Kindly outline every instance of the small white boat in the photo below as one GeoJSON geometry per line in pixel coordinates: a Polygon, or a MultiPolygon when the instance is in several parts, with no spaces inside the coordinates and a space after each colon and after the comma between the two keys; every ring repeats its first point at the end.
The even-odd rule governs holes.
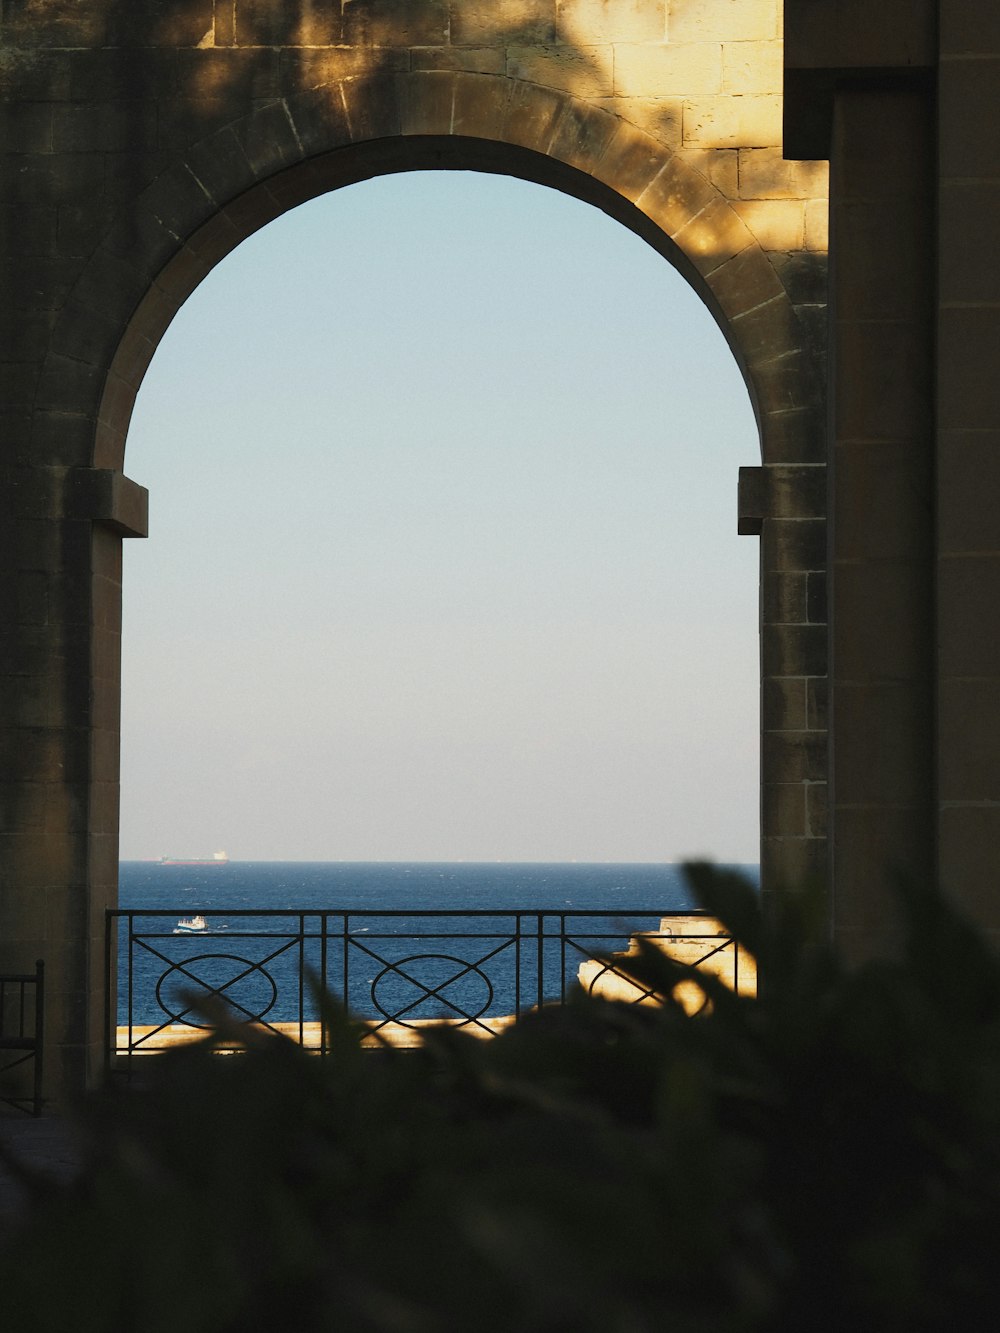
{"type": "Polygon", "coordinates": [[[188,918],[181,918],[174,929],[173,933],[198,933],[206,931],[207,925],[204,916],[199,914],[188,918]]]}

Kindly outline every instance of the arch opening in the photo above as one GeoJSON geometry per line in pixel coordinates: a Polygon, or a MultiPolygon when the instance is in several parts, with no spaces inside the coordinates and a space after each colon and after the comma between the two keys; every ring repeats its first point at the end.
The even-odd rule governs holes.
{"type": "Polygon", "coordinates": [[[630,161],[621,169],[606,163],[607,181],[595,173],[596,162],[572,163],[525,146],[457,135],[416,134],[341,146],[279,170],[221,202],[200,199],[193,231],[179,240],[171,229],[149,255],[153,271],[115,349],[97,413],[93,463],[100,468],[121,468],[128,422],[139,385],[159,340],[182,304],[220,261],[245,239],[295,207],[337,189],[382,176],[421,171],[470,171],[506,176],[549,187],[597,208],[638,236],[674,267],[696,292],[720,328],[743,375],[762,437],[758,454],[768,440],[767,416],[813,409],[809,393],[801,394],[796,377],[811,387],[810,357],[798,354],[801,337],[788,297],[772,266],[751,235],[703,178],[643,141],[641,168],[630,161]]]}
{"type": "MultiPolygon", "coordinates": [[[[122,855],[150,855],[177,845],[174,833],[133,832],[136,813],[153,802],[200,812],[183,837],[186,846],[243,845],[250,858],[658,860],[701,851],[753,862],[757,830],[756,570],[753,550],[736,538],[728,483],[757,431],[737,368],[697,297],[646,247],[597,213],[551,191],[488,175],[391,176],[324,197],[258,233],[189,302],[161,346],[131,428],[130,471],[137,438],[147,437],[138,471],[177,526],[169,541],[181,564],[172,619],[161,569],[141,636],[151,697],[185,672],[190,624],[233,646],[217,669],[213,705],[190,688],[180,734],[151,746],[140,777],[129,738],[148,726],[152,706],[128,698],[139,673],[134,613],[126,614],[122,855]],[[236,588],[261,532],[284,581],[284,596],[248,573],[237,596],[191,594],[207,531],[210,559],[236,588]],[[207,294],[215,285],[229,304],[253,290],[252,300],[229,310],[229,329],[248,330],[258,305],[269,327],[227,348],[226,324],[206,319],[207,294]],[[260,382],[246,347],[264,340],[279,401],[268,426],[260,404],[239,415],[260,382]],[[248,816],[243,834],[222,836],[211,793],[238,787],[248,816]],[[295,361],[275,365],[290,328],[272,328],[284,288],[291,322],[311,321],[295,361]],[[284,792],[284,843],[254,843],[251,825],[284,792]],[[671,426],[664,421],[663,384],[684,379],[691,395],[671,426]],[[384,413],[408,398],[422,403],[406,443],[406,416],[384,413]],[[408,279],[428,332],[418,348],[420,315],[403,322],[408,279]],[[293,716],[287,681],[316,711],[293,716]],[[197,753],[175,792],[162,778],[197,753]],[[221,449],[225,458],[210,489],[206,456],[221,449]],[[414,249],[394,257],[404,216],[414,249]],[[577,298],[561,316],[553,308],[572,284],[577,298]],[[248,366],[228,385],[225,357],[248,366]],[[364,191],[376,196],[367,209],[344,209],[364,191]],[[153,376],[171,361],[172,373],[157,391],[153,376]],[[617,236],[628,258],[607,262],[617,236]],[[383,566],[386,547],[395,546],[396,569],[383,566]],[[427,181],[446,201],[430,207],[427,181]],[[322,303],[306,316],[310,286],[322,303]],[[739,828],[711,835],[720,818],[739,828]],[[422,246],[425,282],[414,281],[422,246]]],[[[132,547],[131,567],[152,554],[132,547]]]]}

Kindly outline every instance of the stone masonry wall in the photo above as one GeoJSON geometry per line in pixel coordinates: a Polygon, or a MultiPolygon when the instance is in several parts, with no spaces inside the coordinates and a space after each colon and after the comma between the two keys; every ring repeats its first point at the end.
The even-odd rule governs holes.
{"type": "Polygon", "coordinates": [[[81,1086],[100,1066],[104,908],[115,900],[117,875],[118,691],[121,537],[144,532],[144,494],[121,475],[131,402],[164,326],[195,285],[238,241],[289,207],[345,181],[412,166],[475,166],[529,176],[607,208],[679,266],[715,313],[745,374],[761,427],[762,463],[743,478],[741,528],[762,538],[763,857],[768,884],[820,872],[824,863],[824,423],[822,398],[827,192],[825,165],[782,159],[782,12],[775,0],[90,0],[1,0],[0,41],[0,603],[6,645],[0,668],[0,969],[47,958],[53,1086],[81,1086]]]}

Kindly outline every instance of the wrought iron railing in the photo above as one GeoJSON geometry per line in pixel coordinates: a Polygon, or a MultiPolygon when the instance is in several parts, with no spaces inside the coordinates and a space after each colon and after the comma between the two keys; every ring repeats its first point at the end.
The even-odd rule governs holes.
{"type": "Polygon", "coordinates": [[[748,972],[746,959],[716,921],[692,912],[665,914],[650,910],[580,911],[393,910],[337,911],[221,910],[183,921],[174,909],[107,913],[107,1051],[118,1064],[191,1038],[214,1025],[217,1016],[283,1033],[324,1055],[331,1037],[316,999],[312,978],[361,1021],[364,1044],[414,1044],[426,1024],[446,1022],[491,1037],[528,1008],[565,1001],[574,985],[635,1002],[654,1002],[658,997],[632,980],[614,957],[641,935],[690,966],[708,966],[737,989],[748,972]]]}

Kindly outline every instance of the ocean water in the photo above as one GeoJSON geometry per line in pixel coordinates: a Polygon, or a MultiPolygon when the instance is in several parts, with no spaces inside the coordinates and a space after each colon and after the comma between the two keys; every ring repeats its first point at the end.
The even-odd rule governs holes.
{"type": "MultiPolygon", "coordinates": [[[[118,1024],[203,1024],[200,1004],[207,995],[224,1004],[235,1017],[273,1022],[311,1021],[316,1015],[310,980],[316,978],[357,1016],[375,1021],[411,1024],[435,1018],[475,1024],[553,999],[566,990],[584,958],[625,948],[632,930],[655,930],[661,914],[694,908],[680,866],[670,864],[376,863],[239,862],[207,867],[165,866],[149,862],[121,863],[118,932],[118,1024]],[[178,921],[204,915],[205,931],[178,934],[178,921]]],[[[742,866],[749,878],[759,879],[758,866],[742,866]]]]}

